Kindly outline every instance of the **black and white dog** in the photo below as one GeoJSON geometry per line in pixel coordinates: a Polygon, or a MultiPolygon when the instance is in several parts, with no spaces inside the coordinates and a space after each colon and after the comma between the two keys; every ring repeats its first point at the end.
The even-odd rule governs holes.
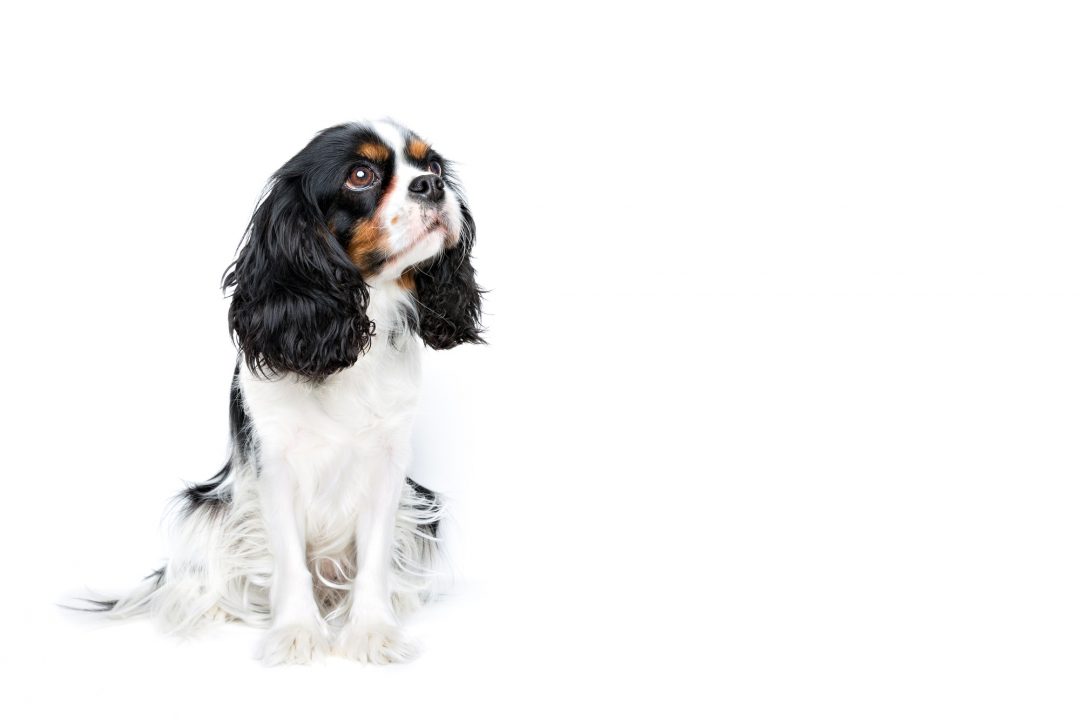
{"type": "Polygon", "coordinates": [[[208,482],[181,493],[169,563],[122,599],[94,601],[115,618],[151,613],[173,631],[186,631],[218,618],[268,626],[260,656],[268,664],[307,662],[330,651],[377,664],[408,659],[414,650],[401,631],[400,615],[429,598],[442,504],[438,496],[407,478],[411,425],[420,381],[420,341],[437,350],[480,341],[480,297],[470,256],[476,229],[448,162],[426,142],[396,123],[383,121],[325,129],[274,175],[223,282],[232,293],[229,322],[240,351],[230,399],[232,451],[226,466],[208,482]]]}

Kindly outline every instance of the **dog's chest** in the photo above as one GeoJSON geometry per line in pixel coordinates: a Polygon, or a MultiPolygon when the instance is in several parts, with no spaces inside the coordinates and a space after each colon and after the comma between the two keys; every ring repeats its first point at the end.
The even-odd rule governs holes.
{"type": "Polygon", "coordinates": [[[389,430],[409,421],[416,404],[420,378],[416,340],[409,336],[400,336],[393,345],[386,338],[375,341],[370,351],[354,365],[317,384],[293,377],[266,380],[254,377],[248,372],[241,373],[241,386],[247,411],[254,425],[262,447],[271,452],[293,452],[307,444],[351,446],[364,442],[366,436],[389,430]]]}
{"type": "Polygon", "coordinates": [[[369,350],[353,365],[316,384],[293,376],[266,381],[242,371],[240,380],[246,407],[253,424],[261,463],[283,463],[298,484],[299,491],[312,511],[322,505],[334,513],[352,514],[347,509],[363,497],[387,466],[403,474],[409,459],[409,438],[420,385],[420,347],[414,335],[394,329],[403,327],[395,306],[381,308],[376,296],[372,297],[376,332],[369,350]]]}

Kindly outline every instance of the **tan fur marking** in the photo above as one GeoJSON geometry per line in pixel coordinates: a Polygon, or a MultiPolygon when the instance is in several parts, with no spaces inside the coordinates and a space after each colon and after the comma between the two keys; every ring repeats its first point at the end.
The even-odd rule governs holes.
{"type": "Polygon", "coordinates": [[[363,269],[368,265],[370,257],[384,247],[385,233],[381,227],[377,216],[358,223],[354,229],[350,242],[348,250],[350,257],[359,268],[363,269]]]}
{"type": "Polygon", "coordinates": [[[393,192],[396,182],[396,176],[389,182],[379,203],[371,217],[356,224],[349,242],[348,251],[350,258],[361,271],[368,271],[373,256],[379,253],[386,253],[388,249],[387,234],[382,227],[382,215],[385,203],[393,192]]]}
{"type": "Polygon", "coordinates": [[[430,145],[419,138],[413,137],[408,142],[406,150],[409,156],[415,160],[423,160],[427,155],[430,150],[430,145]]]}
{"type": "Polygon", "coordinates": [[[358,147],[357,151],[359,155],[369,160],[376,162],[385,162],[390,156],[390,150],[384,144],[373,142],[364,142],[358,147]]]}
{"type": "Polygon", "coordinates": [[[414,292],[416,288],[416,284],[413,269],[409,268],[402,273],[396,281],[397,285],[404,290],[414,292]]]}

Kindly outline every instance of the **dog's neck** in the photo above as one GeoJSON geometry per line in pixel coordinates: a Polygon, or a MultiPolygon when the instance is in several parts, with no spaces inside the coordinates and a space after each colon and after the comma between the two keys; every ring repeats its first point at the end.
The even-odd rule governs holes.
{"type": "Polygon", "coordinates": [[[400,348],[400,340],[410,334],[410,316],[414,319],[416,314],[415,297],[409,286],[401,282],[400,277],[389,280],[379,280],[369,286],[369,300],[367,310],[368,317],[376,324],[371,348],[392,346],[400,348]]]}

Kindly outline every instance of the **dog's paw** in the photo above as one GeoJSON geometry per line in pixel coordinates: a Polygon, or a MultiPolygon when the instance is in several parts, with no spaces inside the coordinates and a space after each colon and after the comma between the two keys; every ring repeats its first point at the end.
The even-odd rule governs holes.
{"type": "Polygon", "coordinates": [[[329,645],[324,631],[316,625],[292,624],[269,629],[263,637],[258,657],[267,666],[286,664],[306,664],[325,657],[329,650],[329,645]]]}
{"type": "Polygon", "coordinates": [[[418,647],[405,636],[398,625],[390,623],[353,623],[348,624],[342,631],[339,637],[337,647],[339,654],[358,661],[379,664],[407,662],[413,659],[418,651],[418,647]]]}

